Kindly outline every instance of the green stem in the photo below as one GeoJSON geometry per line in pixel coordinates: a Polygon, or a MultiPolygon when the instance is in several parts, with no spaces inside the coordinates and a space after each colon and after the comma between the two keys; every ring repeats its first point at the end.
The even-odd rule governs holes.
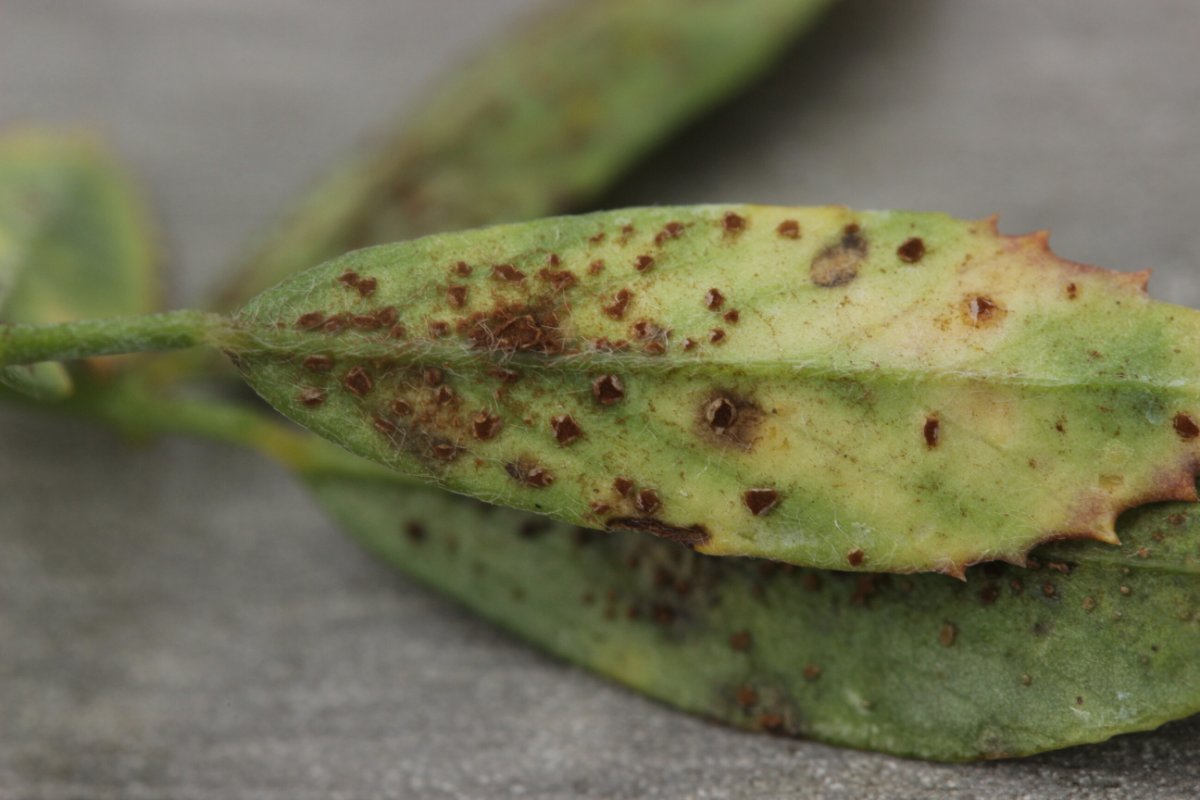
{"type": "Polygon", "coordinates": [[[67,360],[125,353],[181,349],[206,344],[218,344],[231,324],[227,318],[211,313],[185,310],[149,315],[78,321],[56,324],[0,324],[0,366],[67,360]]]}

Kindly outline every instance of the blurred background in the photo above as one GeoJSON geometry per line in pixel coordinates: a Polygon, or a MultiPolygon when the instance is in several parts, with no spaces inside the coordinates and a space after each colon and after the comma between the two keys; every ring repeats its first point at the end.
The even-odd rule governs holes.
{"type": "MultiPolygon", "coordinates": [[[[767,796],[884,797],[1191,797],[1200,777],[1193,755],[1200,730],[1195,720],[1101,745],[1014,762],[952,768],[732,732],[659,706],[526,648],[369,559],[327,522],[303,490],[271,464],[233,449],[176,439],[136,449],[89,425],[0,408],[0,797],[758,797],[767,796]]],[[[1200,6],[1188,0],[1007,0],[843,0],[763,81],[705,117],[630,173],[600,205],[736,201],[938,210],[969,218],[999,213],[1003,232],[1051,228],[1053,249],[1065,258],[1123,269],[1153,268],[1152,295],[1200,306],[1196,217],[1200,204],[1200,6]]],[[[363,0],[347,5],[308,0],[4,0],[0,13],[0,127],[47,123],[99,131],[138,175],[159,221],[172,307],[199,304],[220,284],[225,264],[328,164],[399,113],[482,42],[547,5],[547,0],[363,0]]]]}

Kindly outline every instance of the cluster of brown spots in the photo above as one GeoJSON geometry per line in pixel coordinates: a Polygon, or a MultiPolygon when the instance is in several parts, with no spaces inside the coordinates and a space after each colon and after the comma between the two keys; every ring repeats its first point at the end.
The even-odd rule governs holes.
{"type": "Polygon", "coordinates": [[[935,415],[931,415],[926,418],[923,428],[923,434],[926,445],[930,449],[934,449],[939,445],[940,439],[940,418],[935,415]]]}
{"type": "Polygon", "coordinates": [[[1077,299],[1078,295],[1078,286],[1073,282],[1067,283],[1066,292],[1067,296],[1069,300],[1073,300],[1077,299]]]}
{"type": "Polygon", "coordinates": [[[502,421],[500,417],[485,410],[480,410],[472,419],[471,424],[473,437],[481,441],[493,439],[497,434],[502,426],[502,421]]]}
{"type": "Polygon", "coordinates": [[[710,330],[708,338],[711,344],[722,344],[726,337],[726,332],[720,328],[714,328],[710,330]]]}
{"type": "Polygon", "coordinates": [[[583,430],[569,413],[551,417],[550,423],[555,439],[560,446],[567,446],[575,442],[583,436],[583,430]]]}
{"type": "MultiPolygon", "coordinates": [[[[568,270],[554,270],[547,268],[543,268],[538,273],[538,278],[550,284],[555,292],[564,292],[571,288],[576,284],[578,280],[574,273],[568,270]]],[[[557,255],[551,257],[557,260],[557,255]]]]}
{"type": "Polygon", "coordinates": [[[373,294],[377,287],[377,282],[375,278],[363,278],[356,272],[352,270],[347,270],[336,279],[347,288],[352,288],[357,290],[360,296],[367,297],[373,294]]]}
{"type": "Polygon", "coordinates": [[[324,313],[320,311],[313,311],[302,314],[296,320],[296,327],[302,330],[313,331],[322,327],[326,318],[324,313]]]}
{"type": "Polygon", "coordinates": [[[736,651],[748,651],[752,645],[752,636],[750,632],[746,630],[740,630],[731,635],[729,642],[732,649],[736,651]]]}
{"type": "Polygon", "coordinates": [[[801,238],[801,229],[798,221],[793,219],[787,219],[778,224],[776,231],[781,237],[794,240],[801,238]]]}
{"type": "Polygon", "coordinates": [[[644,272],[650,269],[655,264],[655,259],[651,256],[647,254],[642,254],[637,257],[634,262],[634,268],[639,272],[644,272]]]}
{"type": "Polygon", "coordinates": [[[958,633],[957,626],[951,622],[945,622],[939,627],[938,637],[939,643],[945,647],[950,647],[954,645],[956,641],[958,633]]]}
{"type": "Polygon", "coordinates": [[[717,288],[710,288],[704,298],[704,304],[707,309],[714,311],[720,310],[725,302],[725,297],[717,288]]]}
{"type": "Polygon", "coordinates": [[[355,366],[348,371],[343,377],[342,382],[345,388],[353,394],[361,398],[368,394],[373,388],[374,384],[373,380],[368,372],[360,366],[355,366]]]}
{"type": "Polygon", "coordinates": [[[847,553],[847,561],[850,566],[857,567],[862,565],[865,561],[865,552],[861,549],[857,548],[847,553]]]}
{"type": "Polygon", "coordinates": [[[604,269],[606,263],[602,260],[593,260],[588,267],[588,274],[593,275],[599,275],[604,269]]]}
{"type": "Polygon", "coordinates": [[[322,373],[330,371],[334,365],[334,361],[330,356],[324,355],[313,355],[305,358],[303,362],[304,368],[310,371],[322,373]]]}
{"type": "Polygon", "coordinates": [[[622,320],[633,296],[628,289],[622,288],[616,292],[612,303],[603,307],[602,310],[608,316],[616,320],[622,320]]]}
{"type": "Polygon", "coordinates": [[[1200,436],[1200,427],[1194,419],[1186,413],[1181,412],[1174,417],[1173,426],[1179,437],[1185,440],[1191,440],[1200,436]]]}
{"type": "Polygon", "coordinates": [[[746,490],[743,494],[743,501],[747,508],[753,516],[760,517],[770,513],[779,503],[779,494],[777,490],[768,488],[755,488],[746,490]]]}
{"type": "Polygon", "coordinates": [[[623,400],[625,396],[625,391],[622,380],[616,375],[606,374],[593,379],[591,386],[593,396],[598,403],[605,406],[611,406],[623,400]]]}
{"type": "Polygon", "coordinates": [[[298,395],[298,401],[303,405],[307,407],[316,407],[322,405],[326,398],[325,392],[319,388],[309,387],[301,390],[298,395]]]}
{"type": "Polygon", "coordinates": [[[684,231],[685,227],[682,223],[675,221],[667,223],[662,230],[657,233],[654,238],[655,244],[660,246],[669,240],[675,239],[680,237],[684,231]]]}
{"type": "Polygon", "coordinates": [[[858,225],[852,224],[846,226],[839,242],[824,249],[814,258],[810,266],[810,278],[815,285],[830,288],[846,285],[857,277],[859,268],[868,255],[868,243],[861,233],[858,225]]]}
{"type": "Polygon", "coordinates": [[[963,300],[963,310],[965,321],[974,327],[980,327],[998,322],[1007,314],[1006,310],[990,297],[982,295],[972,295],[963,300]]]}
{"type": "Polygon", "coordinates": [[[635,485],[633,481],[626,477],[619,476],[613,480],[613,490],[619,495],[623,497],[628,497],[632,491],[635,485]]]}
{"type": "Polygon", "coordinates": [[[458,261],[454,267],[454,273],[460,276],[466,277],[472,274],[472,267],[464,261],[458,261]]]}
{"type": "Polygon", "coordinates": [[[912,237],[903,242],[897,249],[897,255],[901,261],[911,264],[919,263],[923,258],[926,252],[926,248],[922,239],[918,237],[912,237]]]}
{"type": "Polygon", "coordinates": [[[631,325],[631,334],[633,338],[645,342],[644,349],[654,355],[660,355],[665,352],[667,342],[669,338],[669,330],[663,328],[653,321],[643,319],[631,325]]]}
{"type": "Polygon", "coordinates": [[[356,287],[361,279],[358,273],[352,270],[347,270],[337,278],[337,281],[341,283],[348,288],[356,287]]]}
{"type": "Polygon", "coordinates": [[[492,277],[499,280],[512,281],[521,281],[525,279],[525,273],[516,268],[513,264],[503,263],[492,266],[492,277]]]}
{"type": "Polygon", "coordinates": [[[652,517],[623,517],[607,519],[605,523],[610,530],[622,530],[649,534],[689,547],[702,546],[711,539],[711,535],[702,525],[696,524],[685,527],[668,524],[652,517]]]}
{"type": "Polygon", "coordinates": [[[746,218],[734,212],[726,212],[722,218],[722,227],[725,233],[735,235],[740,233],[746,228],[747,222],[746,218]]]}
{"type": "Polygon", "coordinates": [[[647,488],[638,491],[634,497],[633,505],[638,512],[645,515],[652,515],[658,512],[662,507],[662,502],[659,493],[653,489],[647,488]]]}
{"type": "Polygon", "coordinates": [[[538,464],[527,459],[522,459],[505,464],[504,469],[509,476],[523,485],[533,488],[544,488],[552,485],[555,479],[550,471],[538,464]]]}
{"type": "Polygon", "coordinates": [[[487,314],[477,312],[460,321],[458,328],[477,349],[523,352],[560,353],[564,348],[558,317],[554,312],[531,308],[519,303],[498,308],[487,314]]]}
{"type": "Polygon", "coordinates": [[[448,303],[452,308],[459,309],[465,305],[468,293],[468,287],[464,285],[450,285],[447,290],[448,303]]]}

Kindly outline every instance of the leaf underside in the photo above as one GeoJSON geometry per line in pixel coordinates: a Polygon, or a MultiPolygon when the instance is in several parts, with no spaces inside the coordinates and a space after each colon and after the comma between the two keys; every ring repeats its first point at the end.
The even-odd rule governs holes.
{"type": "Polygon", "coordinates": [[[735,726],[901,755],[948,761],[1016,756],[1105,739],[1119,733],[1142,730],[1200,711],[1200,522],[1193,507],[1173,504],[1137,510],[1123,519],[1121,548],[1082,542],[1051,544],[1035,552],[1029,569],[996,563],[972,567],[965,583],[938,575],[875,575],[802,569],[761,560],[710,558],[643,535],[596,533],[528,514],[465,501],[431,489],[400,487],[323,475],[308,478],[318,498],[341,526],[402,570],[543,648],[670,704],[735,726]]]}
{"type": "Polygon", "coordinates": [[[646,531],[712,554],[758,556],[809,566],[882,572],[937,570],[958,576],[969,564],[996,559],[1018,562],[1038,542],[1071,537],[1115,542],[1114,521],[1121,510],[1153,500],[1195,500],[1194,473],[1200,446],[1196,312],[1148,300],[1144,273],[1122,274],[1066,262],[1050,253],[1044,236],[1000,236],[993,221],[965,222],[934,214],[742,206],[626,210],[483,229],[357,251],[303,274],[260,296],[241,313],[242,340],[232,348],[249,383],[285,414],[358,454],[447,488],[589,527],[646,531]]]}

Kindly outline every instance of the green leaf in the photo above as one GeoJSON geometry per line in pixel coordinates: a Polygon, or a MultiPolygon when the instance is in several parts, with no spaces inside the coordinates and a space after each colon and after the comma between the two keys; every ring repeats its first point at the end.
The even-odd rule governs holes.
{"type": "Polygon", "coordinates": [[[591,0],[564,4],[498,40],[435,91],[398,126],[369,151],[321,181],[296,209],[244,262],[233,283],[222,292],[221,307],[231,309],[287,277],[353,248],[496,222],[535,218],[574,209],[594,198],[632,163],[665,137],[763,70],[796,34],[810,25],[832,0],[656,0],[591,0]]]}
{"type": "MultiPolygon", "coordinates": [[[[154,253],[149,243],[147,217],[124,172],[89,139],[45,133],[19,133],[0,138],[0,319],[6,322],[53,323],[85,318],[142,313],[155,309],[157,297],[154,253]]],[[[26,367],[7,367],[0,371],[0,384],[41,398],[60,397],[70,392],[71,379],[60,364],[45,363],[26,367]]]]}
{"type": "Polygon", "coordinates": [[[1113,523],[1119,511],[1151,500],[1195,499],[1193,473],[1200,454],[1199,315],[1150,300],[1144,294],[1145,274],[1122,275],[1057,259],[1042,236],[1002,237],[991,222],[963,222],[932,214],[738,206],[630,210],[490,228],[358,251],[308,272],[260,296],[240,314],[241,340],[229,345],[249,382],[281,412],[366,458],[457,491],[590,527],[653,533],[713,554],[761,556],[809,566],[895,572],[938,570],[959,576],[966,565],[998,558],[1018,563],[1038,541],[1075,537],[1114,542],[1113,523]]]}
{"type": "Polygon", "coordinates": [[[1095,543],[1055,544],[1037,552],[1029,570],[995,563],[970,569],[965,584],[940,575],[870,575],[798,569],[765,561],[706,557],[646,536],[575,530],[533,515],[463,501],[440,492],[322,474],[308,479],[318,498],[344,528],[399,568],[542,648],[678,707],[735,726],[901,755],[948,761],[1015,756],[1106,739],[1114,734],[1147,729],[1200,711],[1200,521],[1193,507],[1175,504],[1143,509],[1124,518],[1121,549],[1095,543]]]}

